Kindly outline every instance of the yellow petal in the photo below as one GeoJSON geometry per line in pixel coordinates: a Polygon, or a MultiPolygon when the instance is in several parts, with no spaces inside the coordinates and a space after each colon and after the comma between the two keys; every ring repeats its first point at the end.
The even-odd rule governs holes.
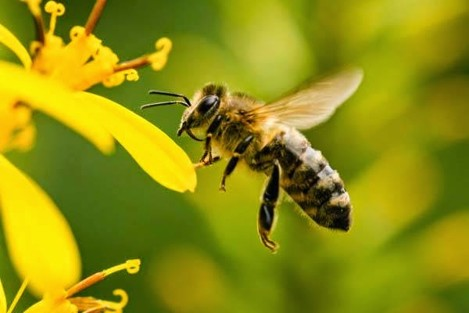
{"type": "Polygon", "coordinates": [[[65,298],[66,294],[64,291],[60,292],[49,294],[44,295],[43,299],[33,305],[27,309],[24,313],[77,313],[78,311],[77,307],[70,302],[70,301],[65,298]]]}
{"type": "Polygon", "coordinates": [[[13,264],[20,275],[29,279],[29,288],[34,294],[41,295],[50,290],[60,290],[73,284],[79,279],[81,268],[78,249],[69,225],[53,202],[42,189],[28,177],[10,163],[4,156],[0,154],[0,210],[9,254],[13,264]]]}
{"type": "Polygon", "coordinates": [[[194,168],[187,154],[171,139],[166,134],[144,119],[122,106],[110,100],[90,93],[83,92],[79,94],[83,104],[86,104],[87,111],[95,113],[97,117],[114,137],[129,153],[143,169],[146,172],[155,180],[167,188],[182,192],[186,190],[194,191],[196,184],[196,176],[194,168]]]}
{"type": "Polygon", "coordinates": [[[7,302],[3,287],[1,280],[0,281],[0,313],[6,313],[7,309],[7,302]]]}
{"type": "Polygon", "coordinates": [[[24,313],[77,313],[78,311],[77,307],[74,305],[69,302],[71,301],[51,302],[47,302],[43,300],[41,300],[26,310],[24,313]]]}
{"type": "Polygon", "coordinates": [[[109,153],[113,151],[114,143],[112,137],[106,129],[101,126],[100,122],[94,119],[74,96],[75,92],[68,89],[63,85],[58,82],[48,79],[31,71],[27,71],[16,65],[4,61],[0,61],[0,95],[3,93],[14,96],[18,99],[28,104],[35,109],[39,110],[53,117],[82,135],[104,153],[109,153]]]}
{"type": "Polygon", "coordinates": [[[20,42],[15,36],[14,34],[10,32],[7,28],[0,24],[0,42],[13,51],[23,64],[25,68],[30,69],[32,62],[27,50],[20,42]]]}

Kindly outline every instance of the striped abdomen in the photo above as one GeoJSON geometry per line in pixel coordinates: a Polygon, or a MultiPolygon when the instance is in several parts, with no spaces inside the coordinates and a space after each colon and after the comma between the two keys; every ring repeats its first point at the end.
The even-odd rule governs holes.
{"type": "Polygon", "coordinates": [[[331,168],[326,159],[322,156],[321,152],[312,148],[306,138],[297,131],[293,131],[284,135],[278,144],[277,158],[282,169],[282,173],[280,185],[291,197],[315,222],[325,227],[344,230],[348,230],[350,226],[350,221],[351,205],[349,195],[345,190],[343,182],[336,171],[331,168]]]}

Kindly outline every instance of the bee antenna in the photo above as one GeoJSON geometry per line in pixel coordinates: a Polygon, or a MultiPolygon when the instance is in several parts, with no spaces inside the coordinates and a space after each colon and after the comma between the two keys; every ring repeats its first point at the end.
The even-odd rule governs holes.
{"type": "Polygon", "coordinates": [[[181,101],[164,101],[166,102],[149,103],[141,106],[140,109],[145,109],[157,106],[171,105],[174,104],[180,104],[186,107],[190,106],[185,102],[181,101]]]}
{"type": "MultiPolygon", "coordinates": [[[[155,90],[151,90],[150,89],[149,94],[164,95],[182,98],[184,100],[183,102],[179,101],[175,101],[174,103],[178,103],[183,105],[186,107],[190,107],[191,105],[191,103],[189,99],[185,96],[184,95],[170,92],[155,90]]],[[[172,103],[166,103],[169,104],[174,104],[172,103]]]]}

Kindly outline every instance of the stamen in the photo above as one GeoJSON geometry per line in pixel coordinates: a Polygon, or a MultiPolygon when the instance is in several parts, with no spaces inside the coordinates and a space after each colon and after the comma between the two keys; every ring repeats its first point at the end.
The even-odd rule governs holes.
{"type": "Polygon", "coordinates": [[[127,81],[137,81],[139,78],[138,72],[134,69],[129,69],[129,70],[124,72],[125,76],[127,81]]]}
{"type": "Polygon", "coordinates": [[[110,268],[103,271],[106,277],[107,276],[119,271],[126,270],[129,274],[133,274],[137,273],[140,269],[141,260],[137,259],[131,259],[133,260],[128,260],[124,263],[110,268]]]}
{"type": "Polygon", "coordinates": [[[44,38],[41,40],[43,40],[42,42],[38,40],[34,41],[31,42],[29,49],[29,51],[32,56],[36,56],[42,48],[44,45],[44,38]]]}
{"type": "Polygon", "coordinates": [[[85,33],[86,35],[90,35],[94,30],[101,16],[103,11],[106,4],[106,0],[97,0],[87,21],[85,27],[85,33]]]}
{"type": "Polygon", "coordinates": [[[150,62],[148,58],[148,55],[145,55],[138,58],[128,61],[123,62],[114,66],[114,72],[118,72],[123,71],[130,69],[135,69],[140,68],[146,66],[150,64],[150,62]]]}
{"type": "Polygon", "coordinates": [[[114,68],[114,72],[118,72],[130,69],[135,69],[143,67],[149,65],[151,65],[154,70],[161,70],[164,66],[166,64],[168,55],[172,48],[172,43],[170,39],[163,37],[158,40],[155,44],[155,47],[157,51],[151,54],[145,55],[135,59],[117,64],[114,68]]]}
{"type": "Polygon", "coordinates": [[[42,0],[21,0],[27,4],[29,9],[33,15],[40,15],[41,13],[40,4],[42,0]]]}
{"type": "Polygon", "coordinates": [[[162,69],[165,65],[167,61],[168,55],[172,48],[172,43],[170,39],[165,37],[162,38],[161,38],[155,43],[155,47],[157,51],[149,56],[149,60],[153,69],[153,70],[157,71],[162,69]]]}
{"type": "Polygon", "coordinates": [[[138,259],[133,259],[125,262],[125,263],[115,266],[94,274],[90,276],[79,282],[66,291],[66,297],[69,298],[73,295],[101,281],[106,277],[110,275],[119,271],[126,270],[130,274],[134,274],[138,272],[140,268],[141,261],[138,259]]]}
{"type": "Polygon", "coordinates": [[[41,0],[24,0],[28,6],[34,21],[36,32],[36,40],[40,42],[40,43],[44,43],[45,41],[45,29],[40,7],[41,0]]]}
{"type": "Polygon", "coordinates": [[[62,16],[65,12],[65,8],[63,4],[55,2],[56,1],[48,1],[45,6],[45,11],[50,14],[51,14],[48,33],[52,35],[55,31],[55,30],[57,19],[58,16],[62,16]]]}
{"type": "Polygon", "coordinates": [[[70,288],[66,291],[66,298],[69,298],[75,294],[103,280],[106,276],[103,272],[99,272],[90,276],[79,282],[70,288]]]}
{"type": "Polygon", "coordinates": [[[127,305],[128,301],[128,296],[126,292],[121,289],[117,289],[113,291],[113,295],[118,296],[122,299],[118,302],[106,301],[102,301],[106,309],[110,309],[112,311],[118,312],[122,312],[122,309],[127,305]]]}
{"type": "Polygon", "coordinates": [[[22,284],[11,304],[7,311],[7,313],[11,313],[14,309],[18,302],[24,292],[24,291],[28,284],[28,279],[25,279],[22,284]]]}
{"type": "Polygon", "coordinates": [[[113,295],[118,296],[121,298],[118,302],[113,301],[109,301],[93,298],[95,297],[78,297],[70,298],[69,301],[75,306],[76,306],[79,312],[89,313],[108,312],[108,313],[113,312],[119,313],[123,312],[123,308],[127,305],[128,301],[128,295],[124,290],[120,289],[113,290],[113,295]]]}

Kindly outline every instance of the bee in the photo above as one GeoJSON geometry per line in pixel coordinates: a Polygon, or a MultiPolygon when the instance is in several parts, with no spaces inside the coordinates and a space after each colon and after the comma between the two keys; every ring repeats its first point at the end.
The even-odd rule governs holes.
{"type": "Polygon", "coordinates": [[[221,180],[220,190],[225,191],[226,180],[235,169],[238,163],[243,162],[253,171],[265,173],[268,177],[262,194],[258,218],[258,232],[262,243],[274,253],[279,246],[270,238],[276,219],[276,208],[281,188],[291,197],[312,220],[324,227],[346,231],[350,228],[352,207],[350,198],[337,171],[332,168],[319,150],[312,148],[310,143],[299,130],[308,129],[327,120],[341,104],[355,92],[361,82],[363,74],[361,69],[351,68],[312,83],[276,101],[265,103],[243,93],[229,91],[226,86],[209,83],[196,93],[191,101],[183,95],[169,92],[150,90],[150,94],[173,96],[176,100],[143,105],[141,109],[163,105],[181,104],[186,107],[176,135],[181,136],[185,131],[192,139],[204,142],[204,151],[197,167],[209,166],[223,158],[229,158],[221,180]]]}

